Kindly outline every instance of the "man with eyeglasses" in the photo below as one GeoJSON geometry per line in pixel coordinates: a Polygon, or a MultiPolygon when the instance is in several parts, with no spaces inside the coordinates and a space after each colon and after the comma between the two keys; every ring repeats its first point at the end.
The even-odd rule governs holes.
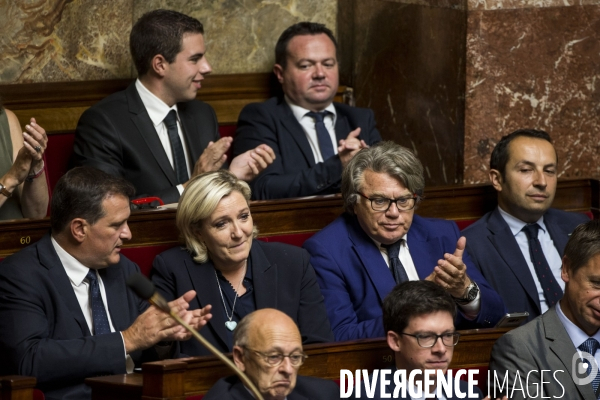
{"type": "Polygon", "coordinates": [[[399,283],[409,280],[431,280],[451,294],[459,307],[455,323],[459,329],[491,327],[505,314],[504,305],[500,297],[489,285],[473,265],[465,249],[466,240],[460,236],[455,222],[420,217],[413,212],[423,194],[424,184],[423,167],[419,160],[407,149],[392,142],[382,142],[357,153],[344,170],[342,177],[342,195],[346,212],[328,226],[305,242],[304,246],[311,255],[311,261],[316,273],[335,337],[339,341],[384,336],[381,307],[384,297],[399,283]]]}
{"type": "MultiPolygon", "coordinates": [[[[235,329],[233,339],[233,359],[237,367],[245,373],[266,400],[328,400],[340,398],[339,386],[332,381],[309,377],[298,376],[298,371],[307,356],[303,352],[301,335],[294,321],[283,312],[273,309],[265,308],[252,312],[242,319],[235,329]]],[[[254,398],[250,391],[236,375],[219,380],[205,396],[203,400],[217,400],[230,399],[241,400],[254,398]]]]}
{"type": "MultiPolygon", "coordinates": [[[[389,385],[381,388],[381,379],[377,379],[375,389],[367,391],[363,381],[361,391],[361,398],[379,399],[384,398],[383,393],[389,394],[388,398],[410,399],[433,398],[440,400],[451,400],[455,398],[482,399],[483,395],[477,387],[473,387],[476,397],[468,396],[469,390],[467,381],[461,381],[458,388],[452,386],[451,393],[446,393],[440,388],[424,386],[424,370],[439,371],[446,376],[446,372],[452,360],[454,346],[458,343],[460,335],[455,329],[454,324],[457,308],[453,298],[438,285],[428,281],[407,281],[396,286],[386,297],[383,302],[383,324],[388,345],[395,352],[395,369],[399,371],[404,370],[407,378],[415,369],[422,372],[415,375],[414,386],[420,385],[420,387],[408,387],[411,382],[404,382],[404,397],[398,388],[398,397],[394,396],[395,384],[393,377],[395,370],[387,376],[389,385]]],[[[436,382],[435,375],[432,375],[433,386],[436,382]]]]}

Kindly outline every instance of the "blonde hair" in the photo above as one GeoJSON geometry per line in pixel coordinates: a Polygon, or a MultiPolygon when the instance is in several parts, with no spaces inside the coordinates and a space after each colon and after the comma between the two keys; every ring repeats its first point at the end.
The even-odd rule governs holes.
{"type": "MultiPolygon", "coordinates": [[[[196,231],[198,226],[215,211],[221,199],[236,191],[242,194],[248,204],[251,196],[251,190],[247,183],[239,179],[226,169],[201,174],[190,180],[180,199],[176,216],[176,225],[187,250],[192,254],[194,261],[204,264],[209,258],[208,249],[204,243],[198,239],[196,231]]],[[[258,232],[255,226],[253,232],[253,237],[257,236],[258,232]]]]}

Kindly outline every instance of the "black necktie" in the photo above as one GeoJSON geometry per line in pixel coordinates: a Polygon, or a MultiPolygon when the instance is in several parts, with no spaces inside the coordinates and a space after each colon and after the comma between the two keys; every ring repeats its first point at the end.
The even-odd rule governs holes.
{"type": "MultiPolygon", "coordinates": [[[[581,344],[578,348],[583,351],[589,353],[593,357],[600,346],[599,342],[593,338],[588,338],[585,342],[581,344]]],[[[597,373],[591,383],[594,391],[596,394],[600,381],[600,373],[597,373]]],[[[592,366],[589,360],[584,360],[587,364],[587,375],[589,376],[592,370],[592,366]]]]}
{"type": "Polygon", "coordinates": [[[88,280],[90,287],[90,296],[92,312],[94,335],[106,334],[111,332],[110,326],[104,303],[102,299],[100,289],[95,270],[90,269],[86,277],[88,280]]]}
{"type": "Polygon", "coordinates": [[[562,297],[563,293],[551,270],[542,250],[538,237],[539,225],[537,224],[527,224],[522,230],[526,235],[528,239],[531,261],[533,264],[539,281],[542,288],[545,299],[549,308],[556,304],[562,297]]]}
{"type": "Polygon", "coordinates": [[[175,110],[171,110],[167,115],[164,120],[165,125],[167,129],[173,155],[174,167],[177,176],[177,180],[180,184],[188,181],[189,177],[182,143],[178,133],[177,124],[177,114],[175,110]]]}
{"type": "Polygon", "coordinates": [[[401,239],[396,242],[389,245],[382,245],[382,247],[387,249],[390,266],[396,284],[398,284],[409,280],[407,273],[399,258],[399,254],[400,246],[402,245],[403,239],[401,239]]]}
{"type": "Polygon", "coordinates": [[[309,112],[305,115],[312,117],[315,121],[315,127],[319,144],[320,149],[323,160],[326,160],[331,157],[335,155],[330,135],[327,129],[324,124],[324,117],[330,113],[327,110],[322,112],[309,112]]]}

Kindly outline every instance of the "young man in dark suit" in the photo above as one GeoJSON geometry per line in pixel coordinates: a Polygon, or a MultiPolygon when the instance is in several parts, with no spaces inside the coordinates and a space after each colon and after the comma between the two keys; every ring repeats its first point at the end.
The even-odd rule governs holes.
{"type": "Polygon", "coordinates": [[[560,277],[561,258],[569,236],[576,226],[589,220],[585,214],[572,213],[550,208],[555,197],[558,173],[557,156],[549,135],[543,131],[529,129],[516,131],[503,137],[494,148],[490,161],[490,179],[498,195],[498,207],[464,230],[463,234],[467,239],[467,250],[477,268],[503,299],[510,313],[527,311],[531,320],[548,310],[562,297],[564,284],[560,277]]]}
{"type": "Polygon", "coordinates": [[[388,345],[395,353],[395,366],[386,377],[388,384],[382,388],[380,370],[376,382],[371,375],[368,391],[363,380],[359,399],[376,399],[389,398],[410,400],[414,398],[434,398],[439,400],[470,399],[482,399],[483,395],[477,386],[470,387],[467,381],[459,380],[459,387],[455,387],[456,380],[452,378],[449,393],[436,385],[436,373],[441,373],[445,377],[452,359],[454,347],[459,341],[460,334],[455,330],[454,323],[457,307],[451,296],[439,286],[430,281],[407,281],[396,286],[386,297],[383,302],[383,323],[388,345]],[[405,388],[396,387],[394,376],[398,371],[403,372],[406,379],[399,379],[405,388]],[[433,382],[431,387],[426,386],[424,376],[426,370],[435,372],[430,375],[433,382]],[[409,378],[412,372],[416,378],[411,382],[409,378]],[[411,397],[411,392],[418,397],[411,397]]]}
{"type": "MultiPolygon", "coordinates": [[[[136,296],[126,285],[126,280],[131,274],[139,273],[139,267],[120,254],[121,245],[132,237],[127,222],[130,213],[129,199],[134,193],[133,187],[126,180],[89,167],[71,169],[59,181],[53,193],[51,213],[51,233],[36,243],[9,257],[0,264],[0,375],[11,374],[34,376],[46,399],[91,399],[91,389],[83,383],[86,377],[132,372],[134,365],[176,353],[177,347],[153,346],[162,341],[186,340],[191,337],[167,315],[136,296]]],[[[168,304],[195,328],[202,327],[211,316],[206,309],[187,311],[189,301],[196,295],[193,290],[168,304]]]]}
{"type": "Polygon", "coordinates": [[[282,86],[284,96],[272,98],[266,102],[247,105],[240,114],[233,150],[235,155],[239,155],[262,144],[266,144],[274,150],[276,160],[252,182],[253,199],[269,199],[339,193],[342,169],[360,149],[380,141],[381,137],[376,127],[373,112],[369,109],[353,107],[333,102],[338,89],[337,43],[331,31],[322,24],[301,21],[285,30],[276,44],[274,72],[282,86]]]}
{"type": "MultiPolygon", "coordinates": [[[[196,19],[174,11],[158,9],[144,14],[133,27],[130,36],[130,49],[139,78],[125,90],[111,95],[84,112],[80,119],[76,130],[73,160],[74,165],[92,166],[114,175],[123,177],[134,184],[138,197],[158,196],[166,203],[177,202],[189,179],[197,174],[220,169],[225,162],[232,139],[228,137],[219,139],[218,124],[214,110],[206,103],[196,100],[196,95],[205,76],[212,71],[205,54],[204,29],[201,23],[196,19]]],[[[230,161],[229,168],[239,179],[251,180],[273,161],[273,152],[266,144],[252,148],[230,161]]]]}

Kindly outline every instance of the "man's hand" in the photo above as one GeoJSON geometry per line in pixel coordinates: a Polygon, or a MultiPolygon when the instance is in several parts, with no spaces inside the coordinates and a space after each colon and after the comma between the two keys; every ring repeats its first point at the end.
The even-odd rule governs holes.
{"type": "Polygon", "coordinates": [[[246,151],[246,152],[239,155],[232,160],[229,169],[237,178],[246,181],[250,181],[255,178],[258,174],[275,161],[275,154],[271,147],[265,144],[262,144],[254,149],[246,151]]]}
{"type": "Polygon", "coordinates": [[[230,147],[233,140],[232,137],[224,137],[215,142],[211,141],[196,162],[193,169],[192,177],[205,172],[215,171],[221,168],[227,157],[226,153],[230,147]]]}
{"type": "Polygon", "coordinates": [[[357,128],[350,132],[346,139],[339,140],[338,151],[338,155],[342,164],[342,167],[346,168],[345,167],[354,156],[357,152],[363,148],[367,148],[369,147],[363,140],[359,140],[358,137],[361,131],[361,128],[357,128]]]}
{"type": "Polygon", "coordinates": [[[193,329],[199,330],[208,323],[208,322],[212,317],[211,311],[212,305],[208,305],[203,308],[194,310],[189,312],[192,316],[191,320],[189,324],[193,329]]]}
{"type": "MultiPolygon", "coordinates": [[[[122,332],[127,355],[136,350],[142,350],[150,347],[161,341],[186,340],[190,338],[191,334],[182,327],[171,316],[155,307],[151,306],[144,313],[140,315],[128,329],[122,332]]],[[[200,310],[196,310],[196,315],[192,312],[188,311],[189,303],[195,296],[196,292],[192,290],[187,292],[179,298],[168,303],[172,311],[186,322],[201,327],[213,316],[207,312],[211,309],[206,307],[200,310]]]]}
{"type": "Polygon", "coordinates": [[[466,275],[466,266],[462,260],[466,245],[466,237],[460,237],[454,254],[445,253],[443,260],[438,260],[438,264],[432,273],[426,279],[434,282],[442,287],[453,296],[457,298],[462,298],[467,288],[471,282],[470,278],[466,275]]]}

